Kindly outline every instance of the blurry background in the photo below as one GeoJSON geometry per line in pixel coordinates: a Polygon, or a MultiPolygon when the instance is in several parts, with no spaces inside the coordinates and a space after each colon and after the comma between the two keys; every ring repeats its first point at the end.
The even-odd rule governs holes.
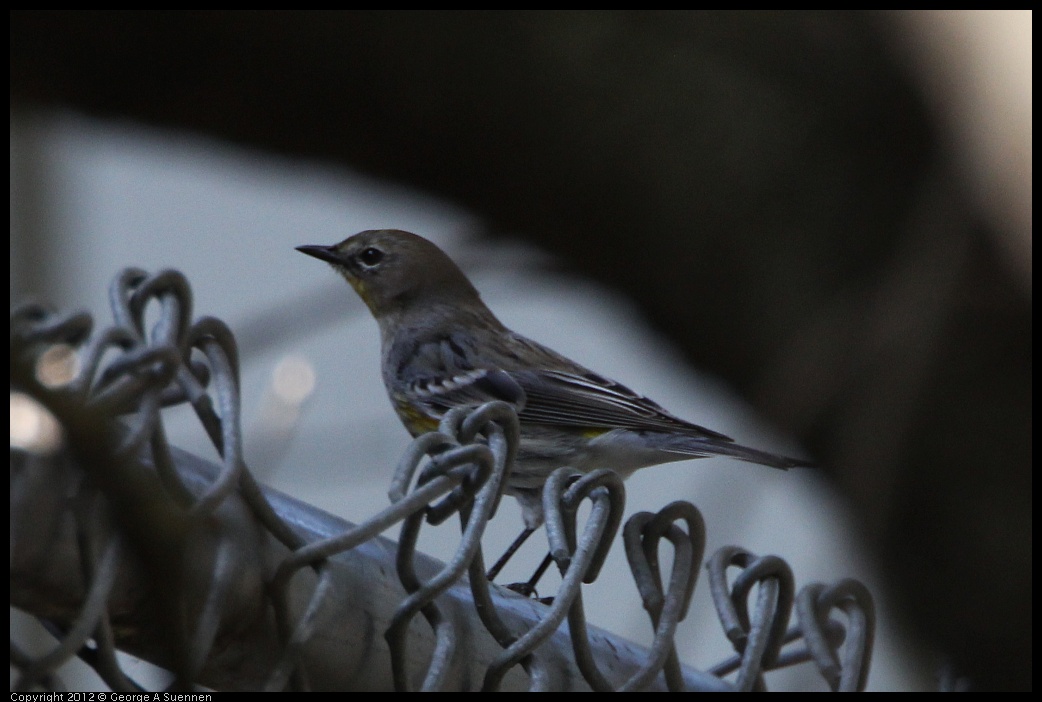
{"type": "MultiPolygon", "coordinates": [[[[1030,13],[242,13],[102,13],[12,12],[11,291],[107,317],[106,285],[121,266],[182,269],[196,291],[196,313],[221,316],[237,334],[242,357],[247,455],[261,480],[356,522],[386,505],[386,480],[407,440],[379,384],[377,329],[359,300],[328,268],[293,251],[301,243],[332,243],[365,228],[400,227],[432,238],[462,264],[505,324],[655,398],[679,415],[766,449],[814,454],[824,470],[783,474],[721,458],[646,469],[627,482],[628,513],[688,498],[706,514],[711,550],[732,543],[789,560],[799,584],[857,576],[873,589],[881,619],[870,689],[928,689],[945,658],[982,688],[1029,688],[1031,667],[1030,332],[1030,13]]],[[[651,639],[621,552],[615,553],[586,607],[592,622],[640,642],[651,639]]],[[[727,654],[702,584],[682,635],[681,660],[704,668],[727,654]]],[[[486,554],[504,547],[520,526],[513,503],[493,523],[486,554]]],[[[171,442],[207,455],[204,436],[185,412],[171,442]]],[[[503,580],[522,579],[542,556],[537,543],[522,553],[503,580]]],[[[799,672],[774,674],[772,685],[797,690],[822,683],[799,672]]],[[[452,545],[430,538],[424,550],[444,558],[452,545]]]]}

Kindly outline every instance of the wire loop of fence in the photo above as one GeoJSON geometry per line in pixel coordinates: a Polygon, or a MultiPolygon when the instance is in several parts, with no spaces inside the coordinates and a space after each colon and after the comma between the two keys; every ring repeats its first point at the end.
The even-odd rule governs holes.
{"type": "Polygon", "coordinates": [[[117,575],[116,562],[119,551],[119,539],[110,539],[95,568],[95,577],[88,592],[78,618],[74,625],[67,630],[58,644],[49,652],[37,658],[28,666],[22,670],[20,678],[13,686],[15,691],[26,691],[39,681],[42,674],[63,663],[76,653],[88,640],[104,614],[105,601],[117,575]]]}
{"type": "MultiPolygon", "coordinates": [[[[597,554],[599,542],[611,522],[609,492],[597,484],[599,475],[580,486],[569,501],[574,503],[569,511],[570,520],[566,520],[562,510],[557,506],[565,501],[566,486],[577,474],[569,469],[558,469],[549,477],[544,493],[544,504],[552,504],[552,511],[547,513],[547,533],[551,546],[551,554],[561,570],[562,582],[546,614],[500,653],[489,666],[486,672],[482,689],[486,691],[496,690],[507,671],[532,653],[542,642],[546,640],[573,611],[573,605],[578,607],[576,625],[581,621],[580,587],[597,554]],[[574,497],[585,490],[594,503],[581,539],[576,538],[575,516],[578,504],[574,497]]],[[[595,669],[583,669],[584,659],[577,654],[577,661],[584,678],[595,689],[604,681],[595,669]]],[[[578,646],[583,650],[579,638],[586,638],[572,626],[573,621],[569,618],[569,626],[573,647],[578,646]]]]}
{"type": "Polygon", "coordinates": [[[870,667],[875,625],[874,603],[870,593],[862,583],[852,579],[844,579],[831,586],[814,582],[803,589],[795,603],[806,645],[822,675],[834,691],[848,691],[863,690],[867,682],[867,673],[870,667]],[[830,617],[836,609],[847,615],[848,623],[843,637],[837,638],[828,634],[828,623],[839,624],[830,617]]]}
{"type": "Polygon", "coordinates": [[[736,685],[741,690],[765,689],[761,673],[771,668],[783,643],[792,605],[793,587],[791,571],[785,562],[774,556],[759,557],[744,549],[732,546],[719,549],[707,564],[711,592],[722,626],[740,658],[739,670],[736,685]],[[728,587],[726,572],[732,565],[741,569],[732,586],[728,587]],[[756,605],[750,610],[748,599],[754,585],[758,591],[756,605]]]}
{"type": "Polygon", "coordinates": [[[148,272],[130,267],[116,276],[108,292],[114,325],[98,330],[88,313],[60,315],[36,303],[17,306],[11,312],[12,389],[36,398],[55,414],[66,433],[61,451],[12,448],[12,605],[36,615],[55,643],[37,655],[12,640],[13,690],[62,689],[56,669],[75,655],[88,664],[113,691],[142,692],[149,688],[126,673],[116,650],[125,650],[172,670],[175,678],[164,689],[327,689],[345,685],[373,689],[766,690],[766,671],[811,660],[833,690],[865,689],[876,618],[870,593],[857,581],[807,585],[796,596],[793,575],[783,560],[728,546],[707,561],[709,590],[736,655],[705,672],[680,664],[674,640],[695,592],[706,541],[703,517],[691,503],[674,502],[657,513],[636,513],[622,529],[626,555],[654,636],[647,651],[587,623],[581,587],[598,579],[623,519],[626,497],[621,478],[613,471],[558,469],[548,479],[542,495],[549,551],[562,582],[546,605],[487,582],[481,541],[508,485],[521,431],[515,409],[501,401],[447,411],[436,431],[414,438],[393,472],[388,505],[358,524],[348,524],[259,485],[246,464],[243,451],[238,351],[233,334],[222,321],[205,316],[193,321],[191,286],[179,271],[148,272]],[[189,404],[220,459],[215,466],[168,444],[163,419],[167,407],[189,404]],[[455,516],[461,527],[453,556],[441,564],[417,551],[419,535],[455,516]],[[41,381],[49,350],[71,348],[78,365],[59,383],[41,381]],[[670,548],[668,578],[659,563],[664,546],[670,548]],[[397,544],[381,535],[400,524],[397,544]]]}
{"type": "Polygon", "coordinates": [[[619,689],[625,691],[642,689],[659,670],[663,670],[670,691],[683,690],[683,681],[673,641],[677,626],[686,616],[697,580],[705,542],[705,524],[700,512],[690,503],[678,501],[668,505],[656,514],[641,512],[631,516],[623,530],[627,557],[645,609],[649,614],[655,633],[649,658],[643,668],[619,689]],[[664,591],[659,567],[658,548],[663,537],[674,547],[673,566],[668,587],[664,591]],[[677,526],[676,522],[683,520],[687,525],[686,531],[677,526]]]}
{"type": "Polygon", "coordinates": [[[409,595],[399,606],[385,635],[391,650],[396,690],[405,691],[409,686],[405,664],[405,648],[409,622],[420,611],[437,634],[437,646],[423,685],[424,690],[435,690],[441,687],[448,656],[454,653],[453,649],[458,638],[453,622],[445,616],[436,601],[437,597],[459,580],[480,547],[480,540],[494,499],[485,488],[497,489],[497,481],[487,481],[495,465],[502,469],[506,464],[495,459],[490,449],[472,445],[439,453],[427,464],[430,469],[421,472],[419,486],[437,475],[458,475],[459,482],[446,499],[406,518],[399,539],[397,570],[400,581],[409,595]],[[423,582],[417,574],[413,559],[420,530],[424,519],[435,525],[446,518],[445,512],[450,506],[458,512],[463,505],[473,503],[478,509],[461,511],[462,540],[456,554],[437,574],[423,582]]]}

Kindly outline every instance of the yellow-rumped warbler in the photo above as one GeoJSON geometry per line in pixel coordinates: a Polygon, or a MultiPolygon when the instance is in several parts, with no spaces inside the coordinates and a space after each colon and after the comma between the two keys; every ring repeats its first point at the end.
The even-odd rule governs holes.
{"type": "Polygon", "coordinates": [[[675,417],[656,403],[505,327],[488,309],[467,277],[441,249],[419,236],[399,230],[369,230],[331,246],[313,245],[299,246],[297,250],[327,262],[350,283],[369,308],[379,324],[382,346],[382,376],[394,408],[410,433],[415,436],[435,429],[444,413],[451,408],[501,399],[517,406],[521,429],[520,447],[505,492],[518,499],[529,531],[543,524],[541,488],[554,469],[567,466],[583,472],[609,467],[625,478],[639,468],[669,462],[720,455],[782,469],[811,464],[739,445],[727,436],[675,417]]]}

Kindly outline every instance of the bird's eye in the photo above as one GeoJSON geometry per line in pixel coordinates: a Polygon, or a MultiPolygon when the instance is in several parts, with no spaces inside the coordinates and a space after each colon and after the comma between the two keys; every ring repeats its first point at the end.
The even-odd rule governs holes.
{"type": "Polygon", "coordinates": [[[358,255],[358,259],[365,267],[373,267],[380,263],[384,257],[384,252],[377,248],[373,247],[368,247],[360,252],[358,255]]]}

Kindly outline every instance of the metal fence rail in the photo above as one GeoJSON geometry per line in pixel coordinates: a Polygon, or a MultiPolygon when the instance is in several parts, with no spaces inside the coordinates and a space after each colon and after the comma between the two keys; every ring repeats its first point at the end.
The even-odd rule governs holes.
{"type": "Polygon", "coordinates": [[[679,664],[672,639],[695,590],[705,542],[703,521],[695,506],[681,502],[630,517],[622,531],[627,557],[656,637],[647,650],[586,624],[581,587],[597,578],[622,519],[625,490],[611,471],[556,472],[546,485],[547,534],[563,582],[548,605],[487,583],[481,542],[485,527],[497,508],[518,440],[517,415],[500,402],[448,414],[437,431],[415,439],[395,471],[388,507],[355,526],[256,483],[242,458],[235,340],[224,324],[210,317],[191,322],[191,292],[181,273],[127,270],[117,276],[109,293],[115,324],[93,335],[90,315],[57,316],[34,304],[12,311],[11,604],[39,618],[54,639],[49,652],[31,655],[12,639],[14,689],[60,689],[59,667],[73,655],[87,662],[114,691],[142,690],[118,662],[117,648],[172,671],[171,689],[348,689],[511,690],[766,689],[765,671],[811,660],[834,691],[864,689],[871,655],[874,621],[872,598],[861,583],[809,584],[798,591],[786,562],[733,547],[720,550],[707,560],[708,585],[735,655],[705,673],[679,664]],[[218,467],[170,446],[163,435],[163,408],[190,402],[223,460],[218,467]],[[422,528],[458,518],[461,534],[456,554],[445,564],[421,555],[415,549],[422,528]],[[15,398],[26,416],[57,418],[60,440],[15,440],[15,398]],[[671,571],[664,580],[657,555],[663,539],[673,548],[671,571]],[[379,535],[401,521],[398,544],[379,535]],[[588,516],[578,524],[579,506],[589,502],[588,516]],[[62,363],[74,369],[63,376],[53,370],[62,363]],[[146,331],[146,308],[154,324],[146,331]]]}

